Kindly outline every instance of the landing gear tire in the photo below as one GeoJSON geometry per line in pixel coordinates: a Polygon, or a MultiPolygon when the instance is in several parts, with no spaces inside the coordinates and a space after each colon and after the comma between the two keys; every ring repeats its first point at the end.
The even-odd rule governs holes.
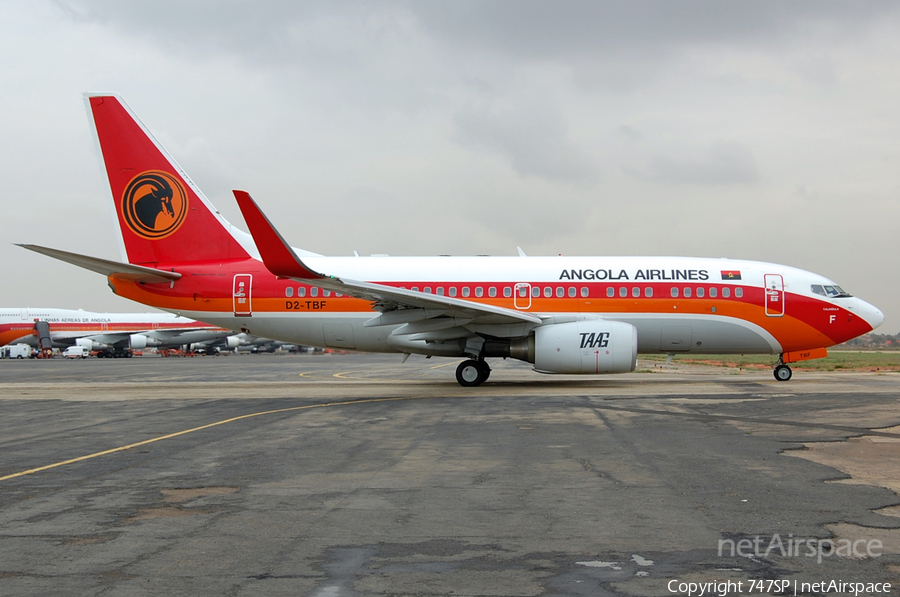
{"type": "Polygon", "coordinates": [[[489,377],[491,373],[491,369],[487,363],[487,362],[483,360],[478,360],[480,361],[476,361],[480,370],[481,374],[481,383],[485,382],[489,377]]]}
{"type": "Polygon", "coordinates": [[[486,381],[490,374],[490,368],[484,361],[468,360],[461,363],[458,367],[456,373],[456,377],[459,384],[464,387],[474,387],[479,385],[486,381]]]}
{"type": "Polygon", "coordinates": [[[791,379],[792,375],[792,371],[790,367],[786,365],[780,365],[774,368],[773,374],[776,380],[781,381],[787,381],[791,379]]]}

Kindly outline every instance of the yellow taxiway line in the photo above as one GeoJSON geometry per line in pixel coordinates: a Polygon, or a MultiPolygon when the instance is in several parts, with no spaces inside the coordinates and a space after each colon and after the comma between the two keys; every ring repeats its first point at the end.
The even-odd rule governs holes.
{"type": "Polygon", "coordinates": [[[272,414],[309,409],[360,404],[392,401],[413,400],[421,397],[410,397],[377,398],[340,402],[333,402],[301,406],[265,411],[243,415],[185,430],[122,446],[31,469],[0,477],[0,482],[79,462],[172,438],[237,421],[254,417],[272,414]]]}

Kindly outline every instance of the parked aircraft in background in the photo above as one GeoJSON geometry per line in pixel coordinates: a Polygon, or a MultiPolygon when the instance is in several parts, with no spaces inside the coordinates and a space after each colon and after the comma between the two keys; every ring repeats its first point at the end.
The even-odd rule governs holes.
{"type": "Polygon", "coordinates": [[[484,383],[491,371],[486,359],[510,357],[533,363],[536,372],[600,374],[633,371],[637,353],[756,353],[777,355],[774,372],[779,381],[791,378],[790,362],[826,356],[828,347],[871,331],[883,322],[882,312],[818,274],[781,265],[742,260],[666,257],[327,257],[289,247],[246,192],[234,191],[252,238],[226,221],[118,96],[88,93],[86,102],[103,156],[121,232],[126,264],[32,245],[24,247],[103,274],[116,294],[148,305],[246,333],[313,346],[462,358],[455,377],[465,387],[484,383]]]}
{"type": "Polygon", "coordinates": [[[168,313],[94,313],[85,311],[47,308],[0,308],[0,345],[17,344],[26,344],[40,349],[40,338],[42,334],[50,340],[52,347],[61,348],[72,346],[84,347],[91,351],[98,351],[100,356],[121,357],[131,357],[131,351],[152,347],[157,348],[174,347],[218,340],[226,341],[233,333],[222,328],[168,313]]]}
{"type": "Polygon", "coordinates": [[[214,349],[235,349],[239,351],[262,352],[273,352],[279,348],[294,346],[294,343],[285,342],[266,338],[262,338],[242,332],[238,334],[232,335],[222,340],[217,340],[207,344],[208,347],[214,349]]]}

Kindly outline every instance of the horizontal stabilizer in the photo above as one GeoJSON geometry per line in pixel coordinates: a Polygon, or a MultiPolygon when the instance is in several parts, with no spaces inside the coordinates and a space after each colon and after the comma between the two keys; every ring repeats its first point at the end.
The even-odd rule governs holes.
{"type": "Polygon", "coordinates": [[[87,256],[31,244],[17,244],[17,246],[96,272],[108,277],[112,275],[137,282],[150,283],[160,283],[176,281],[182,277],[181,273],[166,271],[87,256]]]}

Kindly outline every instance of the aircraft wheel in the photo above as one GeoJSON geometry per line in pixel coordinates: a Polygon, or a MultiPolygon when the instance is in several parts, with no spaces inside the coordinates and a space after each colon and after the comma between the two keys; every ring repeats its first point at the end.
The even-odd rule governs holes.
{"type": "Polygon", "coordinates": [[[792,375],[792,371],[790,367],[786,365],[778,365],[774,370],[774,376],[776,380],[781,381],[787,381],[791,379],[792,375]]]}
{"type": "Polygon", "coordinates": [[[486,361],[482,360],[478,360],[477,362],[482,378],[481,383],[485,382],[489,377],[492,371],[486,361]]]}
{"type": "Polygon", "coordinates": [[[481,362],[473,360],[468,360],[461,363],[458,367],[456,373],[457,380],[460,385],[466,387],[474,387],[479,385],[485,381],[489,372],[485,373],[486,366],[482,366],[481,362]]]}

